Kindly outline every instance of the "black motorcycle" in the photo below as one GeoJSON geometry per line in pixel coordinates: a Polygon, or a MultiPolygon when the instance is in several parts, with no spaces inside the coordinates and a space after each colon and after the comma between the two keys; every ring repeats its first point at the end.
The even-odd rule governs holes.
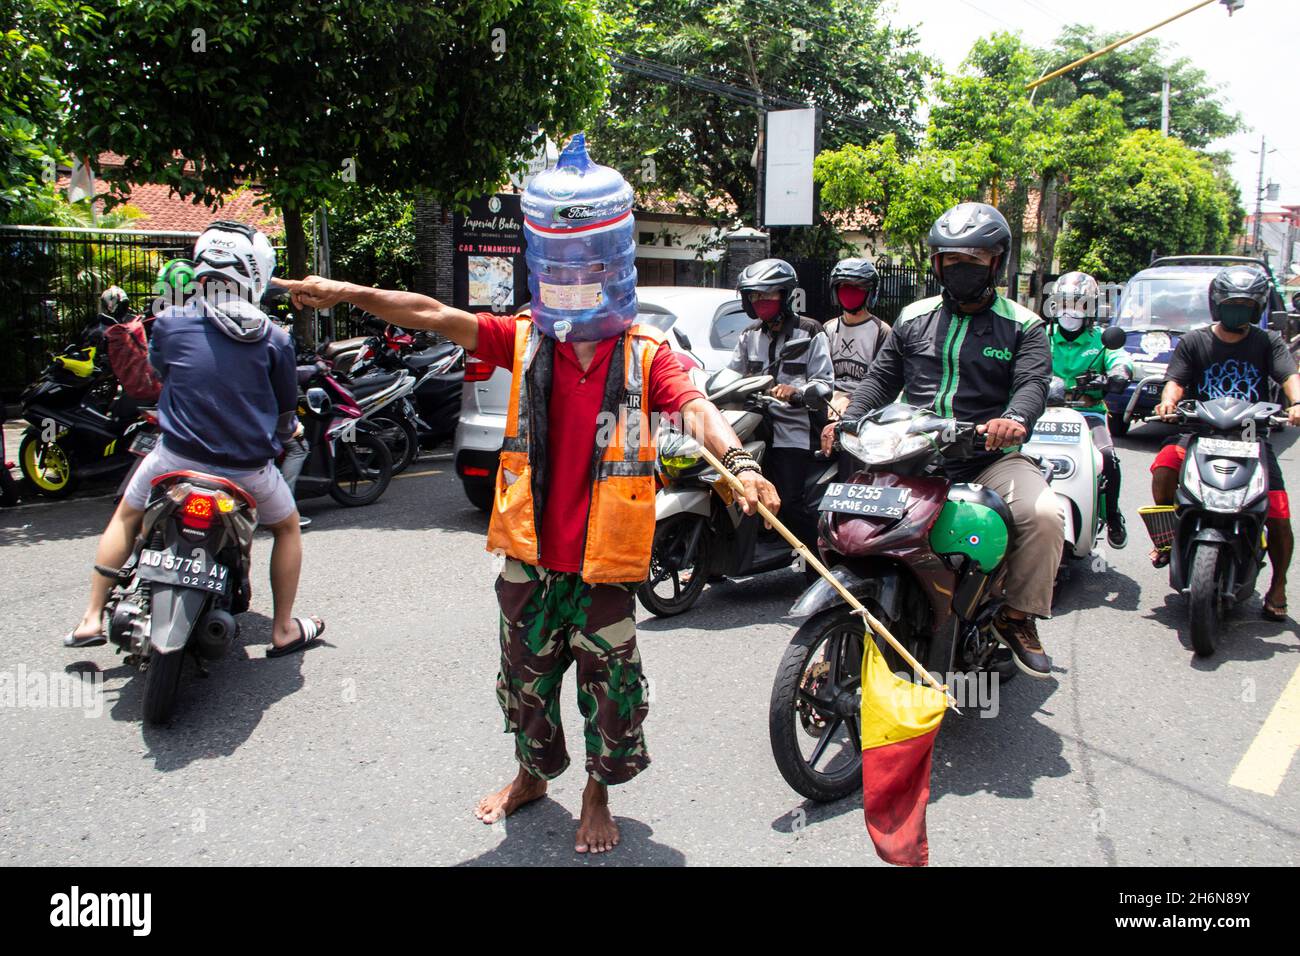
{"type": "Polygon", "coordinates": [[[385,492],[392,478],[393,464],[390,452],[374,425],[366,419],[350,391],[324,366],[299,367],[299,375],[303,390],[298,411],[304,427],[303,440],[307,447],[307,456],[293,486],[296,500],[327,495],[344,506],[355,507],[371,504],[385,492]]]}
{"type": "MultiPolygon", "coordinates": [[[[1277,403],[1223,397],[1208,401],[1183,401],[1178,404],[1175,421],[1191,435],[1172,508],[1147,508],[1142,511],[1158,547],[1172,530],[1169,569],[1170,586],[1188,596],[1188,618],[1191,642],[1197,656],[1212,656],[1227,610],[1250,598],[1266,558],[1266,521],[1269,489],[1264,440],[1270,424],[1287,424],[1277,403]],[[1172,516],[1172,529],[1166,523],[1172,516]]],[[[1146,421],[1162,421],[1157,416],[1146,421]]]]}

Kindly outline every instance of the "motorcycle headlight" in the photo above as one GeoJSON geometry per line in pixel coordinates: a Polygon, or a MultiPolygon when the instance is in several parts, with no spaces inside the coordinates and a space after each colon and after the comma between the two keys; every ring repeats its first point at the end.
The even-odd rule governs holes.
{"type": "Polygon", "coordinates": [[[1201,501],[1209,511],[1232,513],[1240,511],[1245,504],[1247,488],[1240,488],[1227,491],[1211,488],[1201,485],[1201,501]]]}
{"type": "Polygon", "coordinates": [[[671,478],[676,478],[699,465],[703,458],[699,444],[692,438],[679,431],[665,428],[660,431],[658,443],[658,462],[661,470],[671,478]]]}
{"type": "Polygon", "coordinates": [[[930,443],[930,438],[926,433],[908,434],[909,422],[899,422],[884,426],[872,423],[863,423],[856,435],[845,431],[841,433],[840,441],[845,450],[866,464],[879,464],[897,460],[919,451],[930,443]]]}

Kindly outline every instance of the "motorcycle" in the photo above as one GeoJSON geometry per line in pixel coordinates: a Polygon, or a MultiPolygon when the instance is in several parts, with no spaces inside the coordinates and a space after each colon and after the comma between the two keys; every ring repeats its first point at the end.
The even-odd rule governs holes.
{"type": "Polygon", "coordinates": [[[134,552],[121,569],[97,567],[98,572],[117,579],[105,608],[107,638],[144,674],[143,717],[150,724],[166,723],[174,712],[185,656],[192,656],[201,667],[226,655],[238,632],[235,616],[247,610],[250,598],[249,559],[256,520],[255,502],[236,484],[219,476],[181,470],[155,478],[134,552]]]}
{"type": "MultiPolygon", "coordinates": [[[[1007,681],[1016,673],[1014,662],[993,636],[991,622],[1002,604],[1001,589],[1013,523],[1006,501],[983,485],[948,481],[940,467],[946,459],[967,457],[983,445],[974,424],[936,416],[931,411],[899,403],[876,410],[839,436],[842,447],[863,465],[847,482],[831,482],[820,504],[819,542],[822,559],[835,578],[881,621],[929,672],[946,675],[950,685],[961,675],[977,680],[986,673],[1007,681]]],[[[784,780],[801,795],[820,802],[841,799],[862,786],[859,715],[864,625],[834,587],[820,578],[800,597],[789,613],[802,621],[778,667],[769,704],[769,734],[773,755],[784,780]]],[[[907,672],[901,656],[882,641],[881,649],[892,671],[907,672]]]]}
{"type": "MultiPolygon", "coordinates": [[[[1044,475],[1058,498],[1064,522],[1064,556],[1078,559],[1090,556],[1104,533],[1107,508],[1102,455],[1093,442],[1090,423],[1078,409],[1093,407],[1097,401],[1089,394],[1108,386],[1104,370],[1096,367],[1077,377],[1073,388],[1067,390],[1060,378],[1053,378],[1045,410],[1022,449],[1023,453],[1042,462],[1044,475]]],[[[1102,345],[1108,349],[1123,348],[1125,336],[1122,330],[1112,326],[1102,333],[1102,345]]],[[[1099,353],[1096,362],[1101,363],[1104,356],[1099,353]]]]}
{"type": "MultiPolygon", "coordinates": [[[[656,522],[649,576],[637,590],[637,599],[646,610],[660,617],[682,614],[695,605],[710,578],[747,576],[793,566],[794,552],[776,532],[765,529],[758,515],[745,516],[728,487],[700,455],[694,440],[675,428],[662,427],[658,436],[656,522]]],[[[775,380],[769,371],[746,377],[730,369],[721,369],[706,377],[700,369],[690,371],[695,382],[722,413],[748,451],[760,465],[773,436],[768,410],[781,402],[766,393],[775,380]]],[[[832,460],[810,471],[805,494],[810,497],[833,478],[838,467],[832,460]]],[[[825,383],[811,383],[800,397],[807,407],[824,410],[832,393],[825,383]]],[[[808,347],[809,339],[786,343],[777,362],[794,358],[808,347]]]]}
{"type": "Polygon", "coordinates": [[[29,423],[20,440],[18,457],[21,471],[40,495],[53,498],[67,497],[85,479],[128,468],[134,459],[127,451],[137,431],[146,426],[140,415],[140,405],[123,393],[103,357],[102,348],[74,345],[55,356],[39,378],[20,397],[23,418],[29,423]]]}
{"type": "Polygon", "coordinates": [[[392,478],[392,457],[377,428],[367,420],[365,411],[348,389],[337,380],[328,368],[315,365],[299,367],[300,384],[304,387],[299,406],[308,453],[293,488],[297,500],[328,495],[341,505],[355,507],[372,504],[385,492],[392,478]]]}
{"type": "MultiPolygon", "coordinates": [[[[1267,555],[1266,520],[1268,505],[1268,479],[1264,443],[1268,425],[1285,425],[1278,403],[1223,397],[1208,401],[1183,401],[1178,404],[1175,421],[1192,434],[1180,475],[1174,505],[1143,508],[1141,513],[1157,546],[1170,543],[1169,578],[1171,587],[1187,596],[1190,639],[1197,656],[1212,656],[1227,612],[1235,605],[1250,599],[1267,555]]],[[[1147,422],[1164,421],[1157,416],[1145,418],[1147,422]]]]}

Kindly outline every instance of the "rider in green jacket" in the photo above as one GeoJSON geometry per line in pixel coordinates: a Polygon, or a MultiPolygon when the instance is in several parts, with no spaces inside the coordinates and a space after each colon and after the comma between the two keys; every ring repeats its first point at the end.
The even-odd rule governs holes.
{"type": "Polygon", "coordinates": [[[1103,399],[1104,390],[1122,390],[1133,377],[1133,366],[1124,350],[1104,348],[1095,320],[1100,294],[1098,283],[1092,276],[1081,272],[1070,272],[1057,279],[1052,295],[1055,317],[1050,337],[1053,376],[1063,381],[1065,390],[1079,393],[1093,404],[1078,409],[1090,425],[1093,442],[1103,456],[1103,476],[1106,490],[1107,538],[1112,547],[1123,548],[1127,542],[1126,525],[1119,505],[1120,465],[1107,424],[1107,409],[1103,399]]]}

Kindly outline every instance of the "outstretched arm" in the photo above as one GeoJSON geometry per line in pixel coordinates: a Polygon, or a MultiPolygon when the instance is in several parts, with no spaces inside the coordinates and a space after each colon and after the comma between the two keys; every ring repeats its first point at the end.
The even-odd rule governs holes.
{"type": "Polygon", "coordinates": [[[310,276],[302,280],[276,280],[288,289],[295,307],[328,308],[340,302],[353,304],[387,322],[408,328],[431,330],[442,334],[471,352],[478,346],[478,318],[472,314],[449,306],[430,297],[415,293],[369,287],[326,279],[318,276],[310,276]]]}

